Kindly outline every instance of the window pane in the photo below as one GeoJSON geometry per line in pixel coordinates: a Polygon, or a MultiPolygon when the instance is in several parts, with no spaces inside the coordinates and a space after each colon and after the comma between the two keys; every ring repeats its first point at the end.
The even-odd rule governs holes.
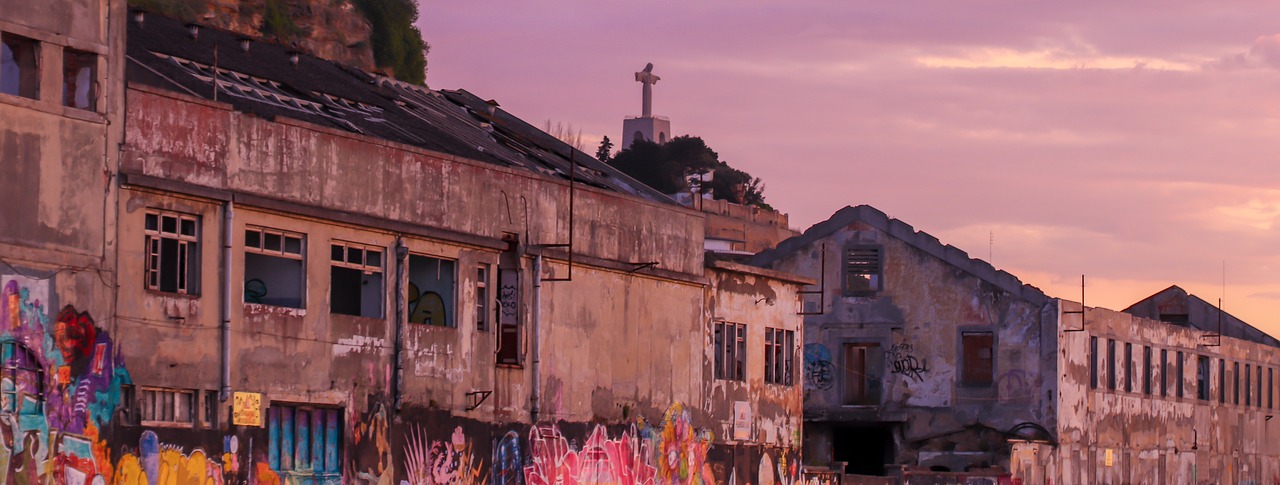
{"type": "Polygon", "coordinates": [[[268,251],[279,252],[282,250],[281,241],[282,237],[278,234],[268,233],[263,233],[264,239],[263,249],[268,251]]]}
{"type": "Polygon", "coordinates": [[[344,262],[344,254],[345,248],[341,245],[331,245],[331,261],[340,262],[344,262]]]}
{"type": "Polygon", "coordinates": [[[148,230],[158,230],[158,214],[146,214],[145,219],[145,228],[148,230]]]}
{"type": "Polygon", "coordinates": [[[16,35],[5,33],[0,38],[0,92],[32,99],[37,99],[39,90],[38,41],[16,35]]]}
{"type": "Polygon", "coordinates": [[[366,259],[365,264],[371,266],[381,267],[382,262],[381,261],[382,255],[381,251],[368,250],[366,253],[366,259]]]}
{"type": "Polygon", "coordinates": [[[284,252],[291,254],[300,255],[302,254],[302,241],[300,237],[285,236],[285,243],[284,252]]]}
{"type": "Polygon", "coordinates": [[[253,248],[262,249],[261,232],[254,230],[247,230],[245,234],[245,246],[249,248],[253,248]]]}
{"type": "Polygon", "coordinates": [[[63,80],[64,84],[63,99],[63,105],[80,109],[96,109],[97,85],[96,72],[97,57],[95,54],[78,51],[71,49],[63,49],[63,80]]]}
{"type": "Polygon", "coordinates": [[[177,232],[177,218],[172,216],[162,216],[161,219],[162,224],[161,227],[161,231],[165,233],[176,234],[177,232]]]}
{"type": "Polygon", "coordinates": [[[180,234],[187,236],[195,236],[196,224],[194,220],[187,219],[183,219],[181,222],[181,229],[180,234]]]}

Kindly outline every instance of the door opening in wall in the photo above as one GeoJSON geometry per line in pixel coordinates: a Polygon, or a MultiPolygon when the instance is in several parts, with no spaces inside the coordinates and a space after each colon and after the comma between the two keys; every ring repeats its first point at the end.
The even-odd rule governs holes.
{"type": "Polygon", "coordinates": [[[894,463],[896,454],[894,449],[893,428],[891,424],[872,424],[863,426],[846,426],[833,429],[833,460],[847,463],[845,473],[863,475],[886,476],[886,466],[894,463]]]}

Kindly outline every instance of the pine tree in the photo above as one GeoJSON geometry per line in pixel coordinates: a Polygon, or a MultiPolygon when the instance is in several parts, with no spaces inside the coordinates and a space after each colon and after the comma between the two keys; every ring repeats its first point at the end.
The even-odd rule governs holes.
{"type": "Polygon", "coordinates": [[[603,137],[596,154],[596,158],[603,162],[608,163],[612,157],[611,153],[614,146],[607,135],[603,137]]]}

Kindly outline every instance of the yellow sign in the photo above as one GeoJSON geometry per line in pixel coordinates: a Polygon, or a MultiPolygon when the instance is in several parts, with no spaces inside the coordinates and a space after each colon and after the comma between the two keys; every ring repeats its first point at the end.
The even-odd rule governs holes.
{"type": "Polygon", "coordinates": [[[233,400],[232,419],[233,425],[242,426],[252,426],[259,427],[263,426],[262,412],[261,407],[261,393],[235,392],[233,396],[233,400]]]}
{"type": "Polygon", "coordinates": [[[1114,454],[1112,449],[1105,449],[1105,467],[1112,467],[1114,463],[1114,454]]]}

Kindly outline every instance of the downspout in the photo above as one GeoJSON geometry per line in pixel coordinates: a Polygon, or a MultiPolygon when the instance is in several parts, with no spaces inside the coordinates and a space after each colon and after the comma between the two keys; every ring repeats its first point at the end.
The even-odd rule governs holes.
{"type": "Polygon", "coordinates": [[[232,279],[231,274],[232,262],[232,251],[233,201],[229,200],[225,203],[223,215],[223,264],[221,274],[222,283],[221,302],[221,320],[220,327],[221,359],[220,386],[219,399],[224,402],[228,401],[231,397],[230,376],[231,363],[230,338],[232,279]]]}
{"type": "Polygon", "coordinates": [[[533,304],[531,314],[531,352],[532,356],[531,365],[532,376],[531,397],[531,424],[536,425],[539,419],[540,381],[540,338],[539,327],[541,302],[542,270],[542,257],[541,252],[534,258],[532,296],[533,304]]]}
{"type": "Polygon", "coordinates": [[[404,285],[405,277],[405,261],[408,251],[401,237],[397,236],[395,251],[396,257],[396,286],[395,331],[394,335],[392,383],[393,409],[398,413],[402,406],[403,353],[402,349],[403,335],[403,327],[405,323],[405,289],[404,285]]]}

